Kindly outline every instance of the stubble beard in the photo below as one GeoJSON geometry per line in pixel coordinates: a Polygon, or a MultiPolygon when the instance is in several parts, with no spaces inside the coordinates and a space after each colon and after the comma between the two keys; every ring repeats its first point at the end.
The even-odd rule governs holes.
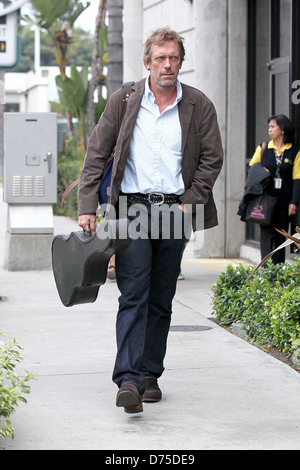
{"type": "Polygon", "coordinates": [[[172,88],[175,84],[177,80],[177,78],[173,73],[172,78],[171,82],[170,80],[165,81],[164,79],[159,76],[160,77],[154,77],[155,80],[157,84],[163,88],[172,88]]]}

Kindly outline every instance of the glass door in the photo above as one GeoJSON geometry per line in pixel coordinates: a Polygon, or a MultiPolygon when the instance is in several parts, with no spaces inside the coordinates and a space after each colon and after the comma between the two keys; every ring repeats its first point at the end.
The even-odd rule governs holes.
{"type": "Polygon", "coordinates": [[[270,115],[284,114],[289,118],[291,114],[291,66],[290,57],[285,57],[283,58],[279,58],[272,60],[268,63],[268,68],[270,75],[270,96],[269,101],[270,111],[270,115]]]}
{"type": "Polygon", "coordinates": [[[270,0],[270,61],[266,64],[269,72],[270,88],[269,107],[270,115],[283,114],[290,118],[291,116],[291,51],[292,9],[291,0],[270,0]]]}

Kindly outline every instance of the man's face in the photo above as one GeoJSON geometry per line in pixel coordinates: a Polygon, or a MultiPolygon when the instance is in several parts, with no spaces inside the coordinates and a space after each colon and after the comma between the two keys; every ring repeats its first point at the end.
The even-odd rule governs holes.
{"type": "Polygon", "coordinates": [[[165,88],[174,86],[178,75],[182,65],[180,57],[179,48],[177,42],[172,40],[173,41],[168,41],[163,45],[159,46],[159,45],[152,44],[151,59],[149,62],[145,63],[146,67],[150,72],[152,81],[153,79],[155,83],[161,87],[165,88]]]}

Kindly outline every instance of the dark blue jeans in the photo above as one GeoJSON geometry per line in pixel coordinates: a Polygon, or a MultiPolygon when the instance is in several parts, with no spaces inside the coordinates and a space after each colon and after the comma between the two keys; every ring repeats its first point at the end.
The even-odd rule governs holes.
{"type": "MultiPolygon", "coordinates": [[[[163,217],[158,206],[152,206],[144,201],[137,214],[143,213],[143,217],[127,216],[136,230],[135,236],[129,247],[116,253],[116,278],[120,293],[116,328],[117,346],[117,353],[113,375],[113,381],[120,387],[127,383],[134,383],[142,394],[145,388],[145,377],[159,378],[164,370],[163,362],[166,353],[167,341],[172,311],[172,303],[176,289],[183,251],[189,235],[191,221],[183,222],[187,216],[176,206],[173,213],[169,211],[169,223],[166,217],[162,223],[163,217]]],[[[134,209],[133,202],[128,199],[129,208],[134,209]]]]}

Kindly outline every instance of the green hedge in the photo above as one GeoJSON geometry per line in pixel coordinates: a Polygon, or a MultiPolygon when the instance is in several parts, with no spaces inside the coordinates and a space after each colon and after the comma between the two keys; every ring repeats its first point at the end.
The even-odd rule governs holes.
{"type": "Polygon", "coordinates": [[[292,353],[300,344],[300,262],[298,258],[294,264],[287,263],[275,265],[270,261],[249,280],[245,282],[249,274],[253,271],[253,267],[245,267],[241,264],[235,268],[229,264],[226,271],[220,274],[218,281],[213,286],[213,313],[218,323],[222,325],[229,325],[238,322],[246,333],[247,338],[261,344],[271,344],[284,352],[292,353]]]}

